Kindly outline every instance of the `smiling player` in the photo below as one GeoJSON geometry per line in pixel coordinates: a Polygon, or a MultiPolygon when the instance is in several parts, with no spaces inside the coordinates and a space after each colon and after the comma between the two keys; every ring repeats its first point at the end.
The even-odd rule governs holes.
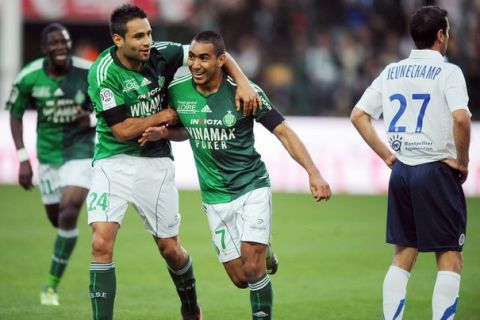
{"type": "Polygon", "coordinates": [[[34,107],[38,112],[37,141],[37,153],[40,164],[39,169],[40,193],[50,222],[58,231],[48,280],[41,292],[41,305],[59,305],[57,287],[64,272],[77,239],[77,221],[80,210],[87,194],[91,178],[91,159],[93,155],[94,126],[95,118],[90,117],[91,104],[87,94],[87,74],[91,63],[83,59],[71,56],[72,41],[66,27],[55,23],[49,25],[42,31],[41,38],[42,50],[46,57],[35,60],[24,67],[15,80],[7,106],[10,110],[10,121],[12,134],[20,164],[19,183],[26,190],[32,189],[32,168],[23,141],[23,126],[22,117],[27,107],[34,107]]]}

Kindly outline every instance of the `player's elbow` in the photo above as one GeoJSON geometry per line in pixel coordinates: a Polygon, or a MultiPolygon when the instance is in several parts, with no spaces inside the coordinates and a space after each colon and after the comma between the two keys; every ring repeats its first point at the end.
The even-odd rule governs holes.
{"type": "Polygon", "coordinates": [[[130,137],[130,136],[127,131],[120,127],[116,125],[111,128],[112,129],[112,133],[118,141],[126,141],[131,139],[134,137],[130,137]]]}
{"type": "Polygon", "coordinates": [[[463,128],[467,128],[469,127],[471,122],[470,117],[470,116],[467,111],[462,109],[463,110],[458,110],[454,111],[452,115],[453,117],[454,125],[463,128]]]}
{"type": "Polygon", "coordinates": [[[350,117],[350,119],[352,123],[355,127],[357,127],[359,123],[363,120],[366,114],[364,111],[359,109],[355,107],[352,111],[350,117]]]}

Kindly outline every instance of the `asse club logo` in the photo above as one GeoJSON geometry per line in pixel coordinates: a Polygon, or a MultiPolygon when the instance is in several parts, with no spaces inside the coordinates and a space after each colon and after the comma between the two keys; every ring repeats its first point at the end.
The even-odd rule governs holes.
{"type": "Polygon", "coordinates": [[[223,122],[225,126],[230,127],[234,126],[236,122],[236,117],[231,113],[233,112],[229,110],[227,114],[223,117],[223,122]]]}

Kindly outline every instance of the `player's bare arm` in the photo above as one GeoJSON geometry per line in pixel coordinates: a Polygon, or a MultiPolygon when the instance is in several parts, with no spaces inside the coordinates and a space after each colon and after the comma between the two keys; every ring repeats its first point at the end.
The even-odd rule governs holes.
{"type": "Polygon", "coordinates": [[[469,151],[471,123],[470,116],[464,109],[460,109],[462,110],[457,110],[452,113],[453,121],[453,132],[456,149],[457,157],[456,159],[445,159],[444,162],[451,167],[460,171],[460,179],[462,184],[465,182],[468,176],[469,151]]]}
{"type": "Polygon", "coordinates": [[[281,142],[292,158],[304,168],[308,174],[309,178],[311,192],[314,198],[317,202],[324,199],[329,200],[331,196],[331,190],[329,185],[315,165],[307,149],[296,133],[284,122],[276,127],[273,131],[275,135],[281,142]]]}
{"type": "Polygon", "coordinates": [[[225,65],[223,67],[224,71],[232,77],[237,84],[237,88],[235,96],[235,105],[238,112],[242,106],[243,101],[243,113],[245,116],[251,113],[255,115],[258,108],[261,108],[262,103],[259,95],[250,83],[245,75],[230,54],[226,53],[225,65]]]}
{"type": "Polygon", "coordinates": [[[141,118],[128,118],[116,124],[111,127],[113,133],[118,140],[123,141],[129,140],[141,136],[144,131],[148,128],[167,124],[172,125],[176,124],[178,120],[176,112],[172,109],[166,109],[147,117],[141,118]]]}
{"type": "Polygon", "coordinates": [[[395,155],[379,137],[375,129],[372,124],[370,115],[363,111],[357,108],[353,108],[351,115],[351,121],[357,130],[365,141],[370,147],[385,163],[391,169],[396,159],[395,155]]]}
{"type": "MultiPolygon", "coordinates": [[[[30,190],[33,186],[32,179],[33,175],[33,171],[29,159],[19,159],[20,164],[19,173],[19,184],[26,190],[30,190]]],[[[10,123],[11,131],[15,146],[17,150],[24,150],[23,133],[23,123],[22,119],[20,119],[10,116],[10,123]]]]}
{"type": "Polygon", "coordinates": [[[138,141],[142,147],[149,141],[157,141],[163,139],[167,139],[173,141],[184,141],[188,139],[188,133],[184,127],[175,127],[159,126],[154,127],[150,127],[146,129],[142,136],[138,141]]]}

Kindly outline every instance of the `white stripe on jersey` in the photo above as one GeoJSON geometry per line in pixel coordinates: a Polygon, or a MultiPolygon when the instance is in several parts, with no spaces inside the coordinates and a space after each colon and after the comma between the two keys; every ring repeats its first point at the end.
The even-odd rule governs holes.
{"type": "Polygon", "coordinates": [[[106,55],[99,64],[97,71],[97,83],[100,84],[106,79],[107,75],[108,68],[113,62],[113,60],[110,54],[106,55]]]}
{"type": "Polygon", "coordinates": [[[168,87],[169,89],[172,86],[182,82],[184,82],[190,79],[192,79],[192,75],[191,74],[187,74],[187,75],[182,76],[172,81],[168,87]]]}
{"type": "Polygon", "coordinates": [[[18,84],[25,76],[38,70],[42,68],[43,66],[44,57],[39,59],[35,60],[28,66],[20,71],[20,72],[15,79],[14,84],[18,84]]]}
{"type": "Polygon", "coordinates": [[[79,57],[73,56],[72,57],[72,65],[75,67],[88,70],[91,67],[92,63],[91,61],[79,57]]]}

